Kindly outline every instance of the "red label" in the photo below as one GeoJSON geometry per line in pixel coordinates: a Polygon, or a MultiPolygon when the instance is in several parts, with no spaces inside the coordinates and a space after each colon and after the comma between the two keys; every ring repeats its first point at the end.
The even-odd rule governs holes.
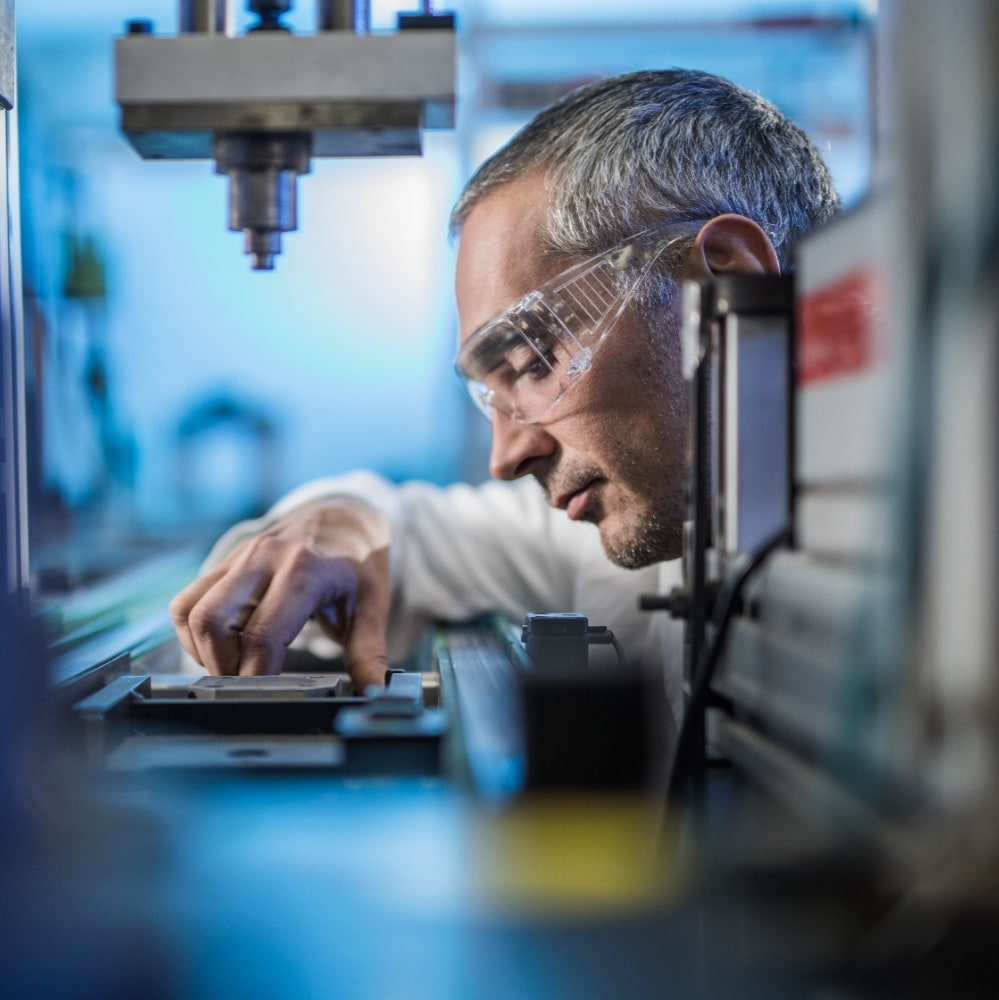
{"type": "Polygon", "coordinates": [[[824,379],[858,373],[871,368],[876,360],[878,313],[878,281],[871,271],[857,271],[804,297],[798,304],[797,379],[800,384],[813,383],[824,379]]]}

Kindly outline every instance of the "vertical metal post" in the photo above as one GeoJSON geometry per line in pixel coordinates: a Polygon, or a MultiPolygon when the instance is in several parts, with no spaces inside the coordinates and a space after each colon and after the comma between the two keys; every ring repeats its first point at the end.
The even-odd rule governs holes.
{"type": "Polygon", "coordinates": [[[370,28],[370,0],[318,0],[318,31],[351,31],[357,34],[367,34],[370,28]]]}
{"type": "MultiPolygon", "coordinates": [[[[689,504],[692,535],[688,559],[688,586],[691,597],[690,614],[687,621],[685,682],[691,692],[694,688],[705,642],[707,620],[709,615],[706,566],[707,552],[710,542],[709,522],[713,515],[710,494],[710,457],[709,402],[711,391],[712,322],[714,309],[713,286],[705,281],[700,287],[699,298],[698,362],[691,379],[690,396],[692,447],[689,504]]],[[[705,721],[703,713],[685,723],[692,729],[690,743],[692,756],[688,772],[691,782],[689,790],[695,802],[699,802],[702,791],[705,762],[705,721]]]]}
{"type": "MultiPolygon", "coordinates": [[[[33,799],[30,787],[45,767],[48,748],[44,724],[47,674],[44,650],[30,616],[28,530],[23,302],[20,251],[14,5],[10,0],[0,4],[0,520],[2,527],[0,534],[0,642],[0,844],[7,859],[7,847],[31,832],[33,799]]],[[[0,865],[0,882],[6,870],[0,865]]]]}
{"type": "Polygon", "coordinates": [[[4,4],[0,9],[0,169],[2,185],[0,192],[0,414],[2,418],[0,501],[4,528],[2,557],[3,593],[11,596],[26,609],[29,574],[24,377],[24,341],[19,241],[16,123],[16,87],[14,53],[14,20],[12,4],[4,4]]]}
{"type": "Polygon", "coordinates": [[[230,35],[234,33],[234,19],[232,5],[232,0],[179,0],[179,32],[185,33],[225,34],[230,35]]]}

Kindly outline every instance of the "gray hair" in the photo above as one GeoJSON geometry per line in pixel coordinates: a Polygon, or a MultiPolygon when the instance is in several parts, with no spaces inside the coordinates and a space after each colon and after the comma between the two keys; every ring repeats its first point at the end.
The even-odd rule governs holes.
{"type": "Polygon", "coordinates": [[[803,235],[835,214],[840,203],[828,171],[808,137],[766,100],[719,77],[702,72],[676,69],[639,72],[600,80],[574,90],[541,112],[474,173],[451,214],[451,233],[457,235],[473,206],[497,187],[536,169],[545,171],[551,206],[544,239],[553,254],[571,256],[595,254],[638,232],[668,224],[708,219],[726,213],[738,213],[756,221],[770,237],[783,270],[790,266],[792,247],[803,235]]]}

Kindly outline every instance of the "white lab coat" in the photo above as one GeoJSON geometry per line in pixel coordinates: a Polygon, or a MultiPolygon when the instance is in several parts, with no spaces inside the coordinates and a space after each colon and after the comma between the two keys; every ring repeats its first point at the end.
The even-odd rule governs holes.
{"type": "MultiPolygon", "coordinates": [[[[427,626],[436,621],[461,621],[497,610],[519,623],[526,612],[574,611],[586,615],[591,624],[611,627],[629,663],[662,673],[666,695],[675,719],[679,719],[682,702],[682,627],[663,612],[640,612],[637,605],[640,593],[667,592],[682,579],[679,559],[638,570],[623,570],[606,559],[595,526],[570,521],[563,512],[550,508],[536,482],[525,478],[514,483],[456,484],[444,488],[417,481],[395,485],[367,471],[311,481],[283,497],[265,517],[236,524],[213,547],[205,568],[291,510],[328,497],[347,495],[365,499],[381,510],[391,522],[392,604],[389,629],[389,660],[396,661],[404,657],[427,626]]],[[[337,648],[311,622],[296,642],[322,655],[333,655],[337,648]]]]}

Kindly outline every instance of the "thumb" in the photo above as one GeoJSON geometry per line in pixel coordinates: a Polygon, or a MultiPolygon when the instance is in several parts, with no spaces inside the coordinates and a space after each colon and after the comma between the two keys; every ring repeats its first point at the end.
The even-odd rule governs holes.
{"type": "Polygon", "coordinates": [[[386,672],[389,666],[386,637],[390,599],[388,548],[382,548],[369,555],[361,565],[356,603],[343,647],[344,658],[356,692],[362,692],[369,685],[384,686],[386,672]]]}

